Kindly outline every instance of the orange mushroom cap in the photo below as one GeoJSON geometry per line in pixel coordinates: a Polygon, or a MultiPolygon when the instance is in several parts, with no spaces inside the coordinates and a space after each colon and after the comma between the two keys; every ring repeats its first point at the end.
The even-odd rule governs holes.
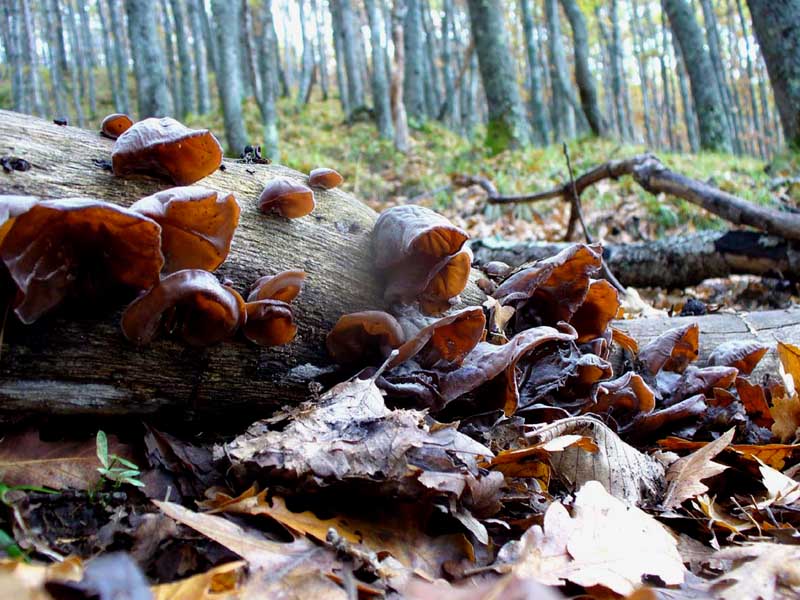
{"type": "Polygon", "coordinates": [[[172,118],[147,118],[134,124],[116,140],[112,153],[112,164],[115,175],[122,176],[136,173],[168,177],[177,185],[189,185],[196,182],[215,171],[221,164],[223,155],[220,143],[208,130],[192,130],[172,118]]]}
{"type": "Polygon", "coordinates": [[[107,137],[112,139],[116,139],[131,127],[133,126],[134,122],[127,114],[115,113],[109,115],[104,118],[101,124],[101,133],[107,137]]]}
{"type": "Polygon", "coordinates": [[[0,195],[0,245],[10,230],[18,216],[28,211],[34,205],[39,202],[39,198],[31,196],[0,195]]]}
{"type": "Polygon", "coordinates": [[[137,289],[146,289],[157,283],[163,262],[160,246],[161,228],[155,221],[124,208],[98,200],[78,198],[41,201],[19,216],[3,241],[0,254],[20,292],[21,299],[15,311],[22,322],[29,324],[56,306],[71,292],[86,286],[96,287],[99,283],[102,287],[110,281],[137,289]]]}
{"type": "Polygon", "coordinates": [[[438,260],[459,252],[468,238],[467,233],[452,224],[444,217],[427,208],[416,205],[404,205],[390,208],[382,212],[376,222],[373,232],[373,240],[375,251],[375,265],[381,269],[412,259],[424,258],[438,260]]]}
{"type": "Polygon", "coordinates": [[[591,280],[584,300],[572,317],[570,322],[578,333],[578,343],[583,343],[601,337],[606,331],[610,323],[617,315],[620,305],[619,294],[617,290],[611,283],[604,279],[591,280]]]}
{"type": "Polygon", "coordinates": [[[326,344],[329,354],[337,363],[344,364],[362,362],[371,364],[383,362],[393,349],[398,347],[404,342],[405,336],[399,323],[393,316],[385,312],[370,310],[343,315],[338,320],[334,327],[327,335],[326,344]]]}
{"type": "Polygon", "coordinates": [[[186,269],[168,275],[155,286],[141,295],[127,307],[123,314],[121,324],[125,337],[137,345],[149,344],[163,327],[175,332],[187,343],[194,346],[205,346],[217,343],[231,337],[245,319],[245,307],[243,299],[236,291],[221,284],[213,274],[199,269],[186,269]]]}
{"type": "Polygon", "coordinates": [[[245,337],[256,344],[263,346],[275,346],[287,344],[293,340],[297,332],[297,327],[294,321],[293,312],[288,303],[277,300],[266,299],[253,302],[246,302],[247,319],[243,329],[245,337]]]}
{"type": "Polygon", "coordinates": [[[338,187],[343,182],[343,178],[341,174],[335,170],[330,168],[316,168],[309,173],[308,182],[309,186],[325,189],[330,189],[338,187]]]}
{"type": "Polygon", "coordinates": [[[165,271],[169,273],[184,269],[202,269],[213,272],[223,263],[229,252],[232,239],[239,221],[240,208],[233,194],[224,194],[199,186],[169,188],[133,203],[130,209],[151,218],[162,226],[162,249],[165,259],[165,271]]]}
{"type": "Polygon", "coordinates": [[[247,301],[251,302],[268,299],[277,300],[288,303],[295,299],[301,291],[307,274],[301,270],[290,270],[281,272],[275,275],[267,275],[260,278],[252,285],[247,301]]]}
{"type": "Polygon", "coordinates": [[[309,214],[315,209],[315,202],[312,190],[305,185],[283,178],[277,178],[268,182],[264,188],[259,198],[259,209],[263,213],[275,212],[286,218],[298,218],[309,214]]]}

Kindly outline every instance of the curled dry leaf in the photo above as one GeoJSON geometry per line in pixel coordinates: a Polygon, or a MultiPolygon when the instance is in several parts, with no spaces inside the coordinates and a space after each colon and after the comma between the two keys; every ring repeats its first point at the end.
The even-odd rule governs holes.
{"type": "Polygon", "coordinates": [[[717,559],[735,561],[735,568],[714,580],[712,590],[716,598],[723,600],[770,600],[795,597],[800,593],[800,547],[795,545],[785,545],[763,542],[722,549],[715,555],[717,559]]]}
{"type": "MultiPolygon", "coordinates": [[[[730,444],[729,449],[740,454],[749,460],[762,462],[775,469],[782,470],[788,457],[800,454],[800,444],[765,444],[761,445],[739,444],[730,444]]],[[[658,441],[659,448],[672,451],[695,451],[709,444],[711,442],[695,442],[673,437],[669,437],[658,441]]]]}
{"type": "Polygon", "coordinates": [[[597,450],[589,453],[584,446],[571,446],[550,458],[554,477],[559,478],[569,490],[576,490],[589,480],[597,480],[615,497],[631,505],[653,504],[661,496],[664,474],[663,466],[656,460],[640,452],[623,441],[602,422],[587,416],[560,419],[537,430],[531,435],[531,441],[540,443],[567,435],[578,435],[592,440],[597,450]]]}
{"type": "Polygon", "coordinates": [[[728,446],[732,442],[735,430],[731,429],[718,439],[672,464],[667,473],[668,486],[661,503],[662,507],[666,510],[673,510],[679,507],[684,501],[695,497],[708,491],[708,487],[701,480],[718,475],[728,467],[713,462],[713,458],[728,446]]]}
{"type": "Polygon", "coordinates": [[[153,600],[220,600],[226,596],[233,597],[237,596],[245,576],[244,571],[247,563],[243,561],[233,561],[213,568],[208,571],[175,582],[158,585],[152,587],[153,600]]]}
{"type": "Polygon", "coordinates": [[[501,571],[510,571],[521,577],[528,577],[547,585],[562,585],[566,580],[585,587],[602,586],[622,595],[630,594],[641,585],[643,576],[656,576],[669,585],[682,584],[686,572],[674,536],[653,518],[637,508],[629,506],[608,493],[598,481],[587,481],[577,493],[571,515],[561,503],[553,502],[545,513],[543,527],[536,525],[529,529],[518,542],[511,542],[501,549],[496,568],[501,571]]]}
{"type": "Polygon", "coordinates": [[[235,498],[219,492],[213,493],[208,501],[201,503],[202,507],[218,512],[265,516],[279,522],[294,534],[306,534],[323,543],[328,539],[330,530],[334,529],[341,538],[362,551],[380,554],[389,553],[407,569],[425,574],[430,578],[442,577],[442,566],[449,561],[458,561],[473,558],[473,550],[466,538],[460,534],[452,534],[433,537],[425,533],[423,528],[427,510],[418,504],[394,505],[373,515],[373,520],[365,516],[346,514],[323,520],[310,511],[294,512],[287,507],[284,499],[278,496],[267,498],[267,490],[258,492],[252,487],[235,498]]]}
{"type": "Polygon", "coordinates": [[[17,600],[51,600],[52,596],[44,590],[46,583],[53,581],[79,581],[84,575],[84,565],[80,558],[72,556],[61,561],[46,565],[36,563],[32,563],[4,558],[0,559],[0,591],[2,597],[17,600]]]}
{"type": "Polygon", "coordinates": [[[449,495],[460,497],[480,475],[476,460],[494,455],[489,449],[457,431],[454,426],[434,422],[422,412],[413,410],[389,410],[385,405],[382,394],[372,380],[355,379],[335,386],[317,401],[305,404],[292,413],[282,430],[270,430],[266,422],[257,422],[244,434],[214,452],[217,457],[230,460],[233,473],[250,479],[280,476],[314,488],[343,483],[353,484],[376,493],[394,493],[405,498],[419,498],[426,495],[449,495]]]}
{"type": "Polygon", "coordinates": [[[629,371],[617,379],[601,383],[598,387],[595,404],[586,406],[584,410],[602,414],[610,414],[619,421],[621,416],[633,416],[639,414],[651,413],[655,407],[655,394],[639,375],[629,371]]]}

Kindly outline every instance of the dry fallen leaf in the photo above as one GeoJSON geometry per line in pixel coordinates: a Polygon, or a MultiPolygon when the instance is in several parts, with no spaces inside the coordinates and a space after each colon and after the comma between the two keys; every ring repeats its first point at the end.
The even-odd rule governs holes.
{"type": "Polygon", "coordinates": [[[9,559],[0,559],[0,598],[5,598],[17,600],[51,600],[52,596],[45,591],[44,584],[50,581],[78,581],[82,578],[84,571],[84,565],[78,557],[69,557],[62,562],[47,565],[17,561],[9,559]]]}
{"type": "Polygon", "coordinates": [[[206,572],[184,579],[170,583],[153,586],[151,590],[153,594],[153,600],[232,600],[238,597],[241,583],[243,579],[243,571],[246,561],[234,561],[216,567],[206,572]]]}
{"type": "Polygon", "coordinates": [[[719,506],[715,500],[704,494],[698,496],[692,503],[694,507],[700,511],[708,517],[711,525],[728,531],[735,534],[741,533],[756,527],[756,523],[751,520],[740,519],[727,513],[719,506]]]}
{"type": "Polygon", "coordinates": [[[677,549],[677,541],[661,524],[638,508],[628,506],[608,493],[599,482],[589,481],[576,493],[572,517],[560,502],[552,503],[545,515],[543,528],[535,525],[525,533],[520,541],[508,544],[500,552],[498,570],[513,572],[521,577],[529,577],[547,585],[558,585],[568,580],[584,587],[600,585],[622,595],[633,593],[641,584],[644,576],[657,576],[668,585],[682,584],[686,572],[677,549]]]}
{"type": "MultiPolygon", "coordinates": [[[[45,487],[59,490],[66,489],[86,490],[95,487],[101,477],[96,468],[101,466],[97,456],[96,443],[94,438],[81,441],[67,441],[47,442],[40,439],[38,431],[30,430],[22,433],[5,435],[0,442],[0,470],[3,482],[9,486],[30,486],[45,487]]],[[[131,460],[133,456],[130,447],[120,443],[115,436],[108,436],[108,449],[109,453],[131,460]]]]}
{"type": "Polygon", "coordinates": [[[715,441],[680,459],[671,465],[666,475],[669,485],[662,501],[662,507],[666,510],[673,510],[680,506],[684,501],[695,497],[708,491],[708,487],[701,480],[715,476],[728,468],[711,460],[729,445],[733,439],[735,430],[731,429],[715,441]]]}
{"type": "Polygon", "coordinates": [[[375,520],[369,520],[352,515],[341,515],[328,519],[320,519],[310,511],[294,512],[288,509],[284,499],[277,496],[267,499],[265,490],[259,493],[252,487],[236,498],[218,493],[202,505],[215,511],[267,516],[277,521],[296,534],[307,534],[321,542],[325,542],[332,528],[340,537],[368,552],[380,554],[387,552],[408,569],[422,572],[433,578],[442,576],[442,565],[447,562],[474,558],[472,547],[466,538],[459,533],[434,537],[428,535],[420,528],[420,521],[426,511],[418,505],[394,506],[391,510],[377,516],[375,520]]]}
{"type": "Polygon", "coordinates": [[[590,453],[583,447],[574,445],[552,455],[550,459],[554,475],[565,481],[569,489],[577,489],[590,480],[597,480],[614,496],[631,505],[640,505],[656,502],[661,496],[664,477],[664,468],[658,461],[640,452],[622,440],[603,423],[591,417],[582,416],[563,419],[549,424],[536,431],[532,440],[543,442],[567,435],[576,435],[591,439],[598,450],[590,453]]]}
{"type": "Polygon", "coordinates": [[[715,555],[719,559],[737,561],[735,568],[714,580],[712,588],[716,597],[722,600],[766,600],[796,598],[800,595],[800,546],[762,542],[739,547],[724,548],[715,555]]]}
{"type": "Polygon", "coordinates": [[[762,482],[767,490],[767,498],[756,505],[760,508],[764,508],[768,506],[790,506],[796,504],[800,498],[800,483],[778,471],[766,465],[762,464],[759,468],[762,476],[762,482]]]}

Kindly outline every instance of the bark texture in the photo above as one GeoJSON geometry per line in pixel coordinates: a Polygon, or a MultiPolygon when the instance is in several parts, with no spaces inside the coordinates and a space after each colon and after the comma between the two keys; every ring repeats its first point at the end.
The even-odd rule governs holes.
{"type": "Polygon", "coordinates": [[[800,149],[800,3],[795,0],[748,0],[754,28],[769,75],[787,143],[796,149],[800,149]]]}
{"type": "Polygon", "coordinates": [[[692,94],[699,124],[700,144],[703,149],[723,151],[730,151],[732,147],[730,136],[725,117],[725,109],[719,88],[715,83],[714,69],[709,53],[704,44],[704,37],[695,17],[692,7],[686,0],[663,0],[664,7],[669,18],[673,34],[680,49],[689,77],[692,94]]]}
{"type": "Polygon", "coordinates": [[[516,80],[516,70],[510,50],[501,7],[488,0],[469,0],[468,5],[473,35],[488,106],[487,145],[492,151],[498,152],[508,148],[523,147],[529,145],[531,136],[530,127],[522,105],[516,80]]]}
{"type": "MultiPolygon", "coordinates": [[[[604,258],[611,271],[623,285],[637,287],[682,288],[697,284],[706,279],[741,274],[751,274],[779,277],[800,281],[800,245],[778,238],[748,231],[733,231],[725,232],[705,231],[686,235],[630,244],[604,245],[604,258]]],[[[485,264],[491,261],[501,261],[515,267],[525,263],[551,256],[566,247],[568,243],[521,242],[484,239],[470,242],[477,264],[485,264]]]]}
{"type": "MultiPolygon", "coordinates": [[[[265,349],[239,339],[198,351],[171,339],[161,339],[144,348],[136,348],[124,340],[118,325],[122,306],[91,307],[91,317],[64,310],[26,328],[9,314],[4,333],[0,367],[0,411],[19,414],[24,411],[58,414],[143,415],[164,413],[165,418],[188,419],[201,415],[250,421],[281,405],[295,403],[309,397],[308,383],[329,364],[323,339],[341,314],[383,306],[382,291],[372,271],[371,231],[376,214],[351,196],[338,190],[315,191],[317,207],[311,215],[291,221],[259,214],[256,201],[265,183],[278,175],[305,182],[305,175],[281,166],[246,164],[225,160],[225,168],[202,180],[201,185],[235,193],[243,211],[228,259],[218,271],[243,292],[257,277],[287,269],[305,269],[309,275],[303,292],[293,304],[299,328],[297,340],[286,346],[265,349]]],[[[28,172],[0,173],[0,194],[26,194],[52,198],[82,195],[126,205],[171,185],[146,177],[123,179],[115,177],[96,162],[109,159],[113,143],[97,134],[14,113],[0,110],[0,153],[24,157],[34,165],[28,172]]],[[[463,297],[476,305],[483,295],[471,284],[463,297]]]]}
{"type": "Polygon", "coordinates": [[[140,119],[157,116],[169,116],[171,101],[167,83],[165,63],[156,29],[156,6],[154,0],[124,0],[127,13],[129,38],[131,46],[137,85],[138,115],[140,119]]]}
{"type": "Polygon", "coordinates": [[[248,143],[247,135],[244,126],[241,102],[242,98],[242,76],[239,57],[241,50],[238,36],[232,35],[225,23],[239,23],[239,3],[228,0],[212,0],[212,9],[214,18],[218,51],[218,60],[219,68],[216,75],[218,92],[222,106],[225,130],[229,152],[235,155],[239,155],[248,143]]]}

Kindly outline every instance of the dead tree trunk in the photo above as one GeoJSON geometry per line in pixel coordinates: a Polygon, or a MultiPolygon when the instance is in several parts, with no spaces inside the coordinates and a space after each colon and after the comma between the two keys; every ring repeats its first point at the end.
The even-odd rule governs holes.
{"type": "MultiPolygon", "coordinates": [[[[637,243],[604,245],[604,258],[612,273],[624,286],[643,287],[682,288],[697,284],[706,279],[741,274],[750,274],[776,277],[800,281],[800,245],[780,238],[749,231],[703,231],[690,234],[637,243]]],[[[499,241],[491,239],[473,240],[470,245],[478,264],[485,264],[491,261],[501,261],[515,267],[553,255],[571,244],[565,243],[499,241]]]]}
{"type": "MultiPolygon", "coordinates": [[[[219,270],[243,292],[258,276],[298,267],[308,271],[307,285],[295,304],[299,327],[298,339],[285,347],[263,348],[238,340],[199,351],[165,338],[139,350],[126,342],[119,329],[120,307],[97,307],[97,317],[54,314],[31,326],[22,326],[10,313],[4,330],[0,369],[0,410],[13,413],[45,411],[52,413],[149,414],[165,411],[188,418],[201,414],[233,414],[246,408],[249,420],[278,405],[294,403],[308,396],[308,384],[315,371],[308,366],[326,367],[329,363],[324,350],[324,336],[341,314],[382,306],[382,293],[371,270],[370,235],[376,213],[349,195],[337,190],[316,192],[317,208],[311,216],[290,221],[260,215],[256,201],[266,181],[278,175],[304,181],[304,175],[278,165],[251,165],[225,160],[224,167],[201,182],[204,186],[235,192],[243,210],[229,258],[219,270]]],[[[152,178],[117,178],[101,165],[110,159],[112,142],[94,133],[0,110],[0,155],[20,156],[33,164],[28,172],[0,173],[0,194],[25,194],[51,198],[75,196],[94,197],[125,205],[170,185],[152,178]]]]}
{"type": "MultiPolygon", "coordinates": [[[[299,326],[298,339],[285,347],[263,348],[238,340],[205,349],[193,349],[171,339],[161,339],[144,348],[134,348],[123,337],[119,328],[120,306],[87,307],[80,316],[63,310],[25,327],[10,314],[3,329],[0,362],[0,421],[33,414],[145,417],[159,414],[160,423],[199,419],[217,429],[230,422],[249,423],[280,406],[308,399],[316,378],[331,364],[324,351],[324,337],[340,314],[383,306],[381,291],[372,271],[371,231],[376,214],[349,194],[335,190],[317,193],[317,210],[307,217],[289,222],[259,214],[255,201],[265,182],[278,175],[304,181],[304,175],[277,165],[264,166],[225,161],[225,170],[216,172],[201,182],[206,186],[235,192],[243,209],[229,258],[219,270],[241,291],[260,275],[297,267],[308,271],[307,286],[294,304],[299,326]]],[[[112,143],[96,134],[0,110],[0,154],[23,157],[33,165],[29,171],[0,173],[0,194],[27,194],[50,198],[88,195],[124,205],[169,186],[151,178],[116,178],[102,166],[109,159],[112,143]]],[[[769,333],[764,339],[800,339],[800,309],[768,317],[769,333]]],[[[644,338],[672,325],[670,320],[639,325],[635,320],[620,324],[644,338]]],[[[471,305],[482,303],[483,296],[472,283],[461,297],[471,305]]],[[[716,337],[701,336],[705,353],[727,335],[723,328],[716,337]]],[[[735,340],[743,337],[739,326],[730,334],[735,340]]],[[[748,318],[759,328],[756,313],[748,318]]],[[[700,318],[702,330],[707,318],[700,318]]]]}

